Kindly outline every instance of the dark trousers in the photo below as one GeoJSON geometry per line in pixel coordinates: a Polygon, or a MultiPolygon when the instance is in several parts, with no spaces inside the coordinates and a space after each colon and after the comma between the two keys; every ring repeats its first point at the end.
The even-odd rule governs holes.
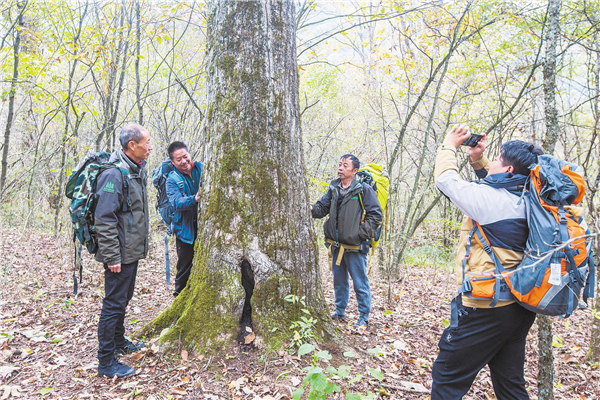
{"type": "Polygon", "coordinates": [[[431,396],[431,400],[446,400],[461,399],[469,390],[477,374],[485,365],[489,365],[495,394],[498,400],[518,399],[516,400],[529,399],[525,386],[524,369],[526,337],[536,315],[515,303],[510,305],[491,309],[464,307],[460,306],[458,328],[446,328],[439,342],[439,354],[433,365],[432,374],[433,382],[431,396]]]}
{"type": "Polygon", "coordinates": [[[177,266],[176,267],[177,271],[175,281],[175,291],[174,295],[177,296],[186,286],[191,272],[194,254],[194,245],[186,243],[176,238],[176,246],[178,258],[177,266]]]}
{"type": "Polygon", "coordinates": [[[98,325],[98,336],[99,344],[98,357],[100,365],[105,365],[113,359],[115,349],[124,345],[125,341],[124,332],[125,334],[124,321],[126,308],[133,295],[138,265],[138,261],[128,264],[121,264],[121,273],[114,273],[109,270],[107,264],[104,265],[105,271],[105,296],[103,300],[102,308],[98,325]]]}

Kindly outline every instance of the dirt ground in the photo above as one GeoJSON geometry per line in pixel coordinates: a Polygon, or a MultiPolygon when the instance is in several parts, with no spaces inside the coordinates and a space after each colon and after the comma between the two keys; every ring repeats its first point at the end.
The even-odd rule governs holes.
{"type": "MultiPolygon", "coordinates": [[[[287,399],[303,384],[304,368],[311,364],[310,356],[289,355],[285,349],[275,353],[258,350],[241,350],[233,341],[229,349],[219,354],[190,354],[182,348],[167,353],[152,340],[140,354],[123,357],[124,362],[137,368],[136,375],[125,379],[98,378],[96,373],[97,325],[103,294],[103,277],[100,266],[87,255],[84,259],[83,284],[77,297],[72,294],[73,247],[66,241],[33,232],[2,229],[0,235],[0,399],[287,399]]],[[[347,325],[339,325],[342,335],[351,352],[323,345],[334,357],[330,360],[320,359],[319,367],[348,365],[348,377],[333,376],[332,382],[340,386],[341,391],[328,397],[343,399],[350,393],[372,394],[372,398],[409,399],[428,399],[427,389],[431,388],[431,367],[437,353],[437,343],[449,314],[449,302],[454,290],[454,276],[445,270],[417,266],[404,268],[406,280],[392,283],[392,302],[387,303],[388,283],[374,271],[370,272],[374,311],[367,331],[357,331],[350,326],[357,319],[356,300],[351,294],[347,325]]],[[[555,394],[556,399],[600,399],[600,383],[598,365],[587,363],[585,356],[589,343],[591,312],[583,309],[567,320],[554,318],[555,394]]],[[[165,286],[164,265],[164,243],[156,237],[150,259],[141,262],[134,296],[128,308],[126,327],[128,333],[134,332],[170,305],[173,286],[165,286]]],[[[531,398],[536,399],[537,349],[537,329],[535,324],[529,335],[525,371],[531,398]]],[[[483,369],[466,399],[494,399],[489,370],[483,369]]],[[[333,291],[325,251],[321,263],[325,293],[329,306],[333,308],[333,291]]],[[[172,266],[175,257],[172,247],[172,266]]]]}

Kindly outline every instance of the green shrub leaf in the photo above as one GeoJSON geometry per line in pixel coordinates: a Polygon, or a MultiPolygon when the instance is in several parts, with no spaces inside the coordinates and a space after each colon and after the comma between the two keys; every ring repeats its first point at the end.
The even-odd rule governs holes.
{"type": "Polygon", "coordinates": [[[302,345],[301,345],[298,350],[298,356],[300,356],[300,357],[309,353],[313,351],[315,348],[312,344],[306,343],[302,345]]]}

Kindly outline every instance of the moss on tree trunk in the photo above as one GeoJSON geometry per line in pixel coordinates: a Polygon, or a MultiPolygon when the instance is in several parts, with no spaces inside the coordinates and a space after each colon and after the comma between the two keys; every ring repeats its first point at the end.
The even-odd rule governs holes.
{"type": "Polygon", "coordinates": [[[300,318],[300,307],[284,301],[285,295],[305,296],[307,308],[318,321],[315,332],[322,340],[335,335],[321,288],[316,237],[311,220],[300,129],[293,2],[261,1],[215,1],[208,4],[207,70],[208,74],[207,111],[207,142],[204,148],[205,169],[199,228],[193,269],[188,286],[165,312],[145,328],[148,333],[170,328],[165,338],[169,340],[182,339],[184,343],[199,348],[215,348],[231,340],[237,334],[243,319],[266,345],[278,347],[288,339],[290,322],[300,318]]]}

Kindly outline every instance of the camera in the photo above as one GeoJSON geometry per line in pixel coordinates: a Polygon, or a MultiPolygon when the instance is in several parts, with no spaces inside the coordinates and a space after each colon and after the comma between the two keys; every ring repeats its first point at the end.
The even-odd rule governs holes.
{"type": "Polygon", "coordinates": [[[462,144],[463,146],[476,147],[480,141],[483,137],[483,135],[475,134],[471,133],[471,134],[462,144]]]}

